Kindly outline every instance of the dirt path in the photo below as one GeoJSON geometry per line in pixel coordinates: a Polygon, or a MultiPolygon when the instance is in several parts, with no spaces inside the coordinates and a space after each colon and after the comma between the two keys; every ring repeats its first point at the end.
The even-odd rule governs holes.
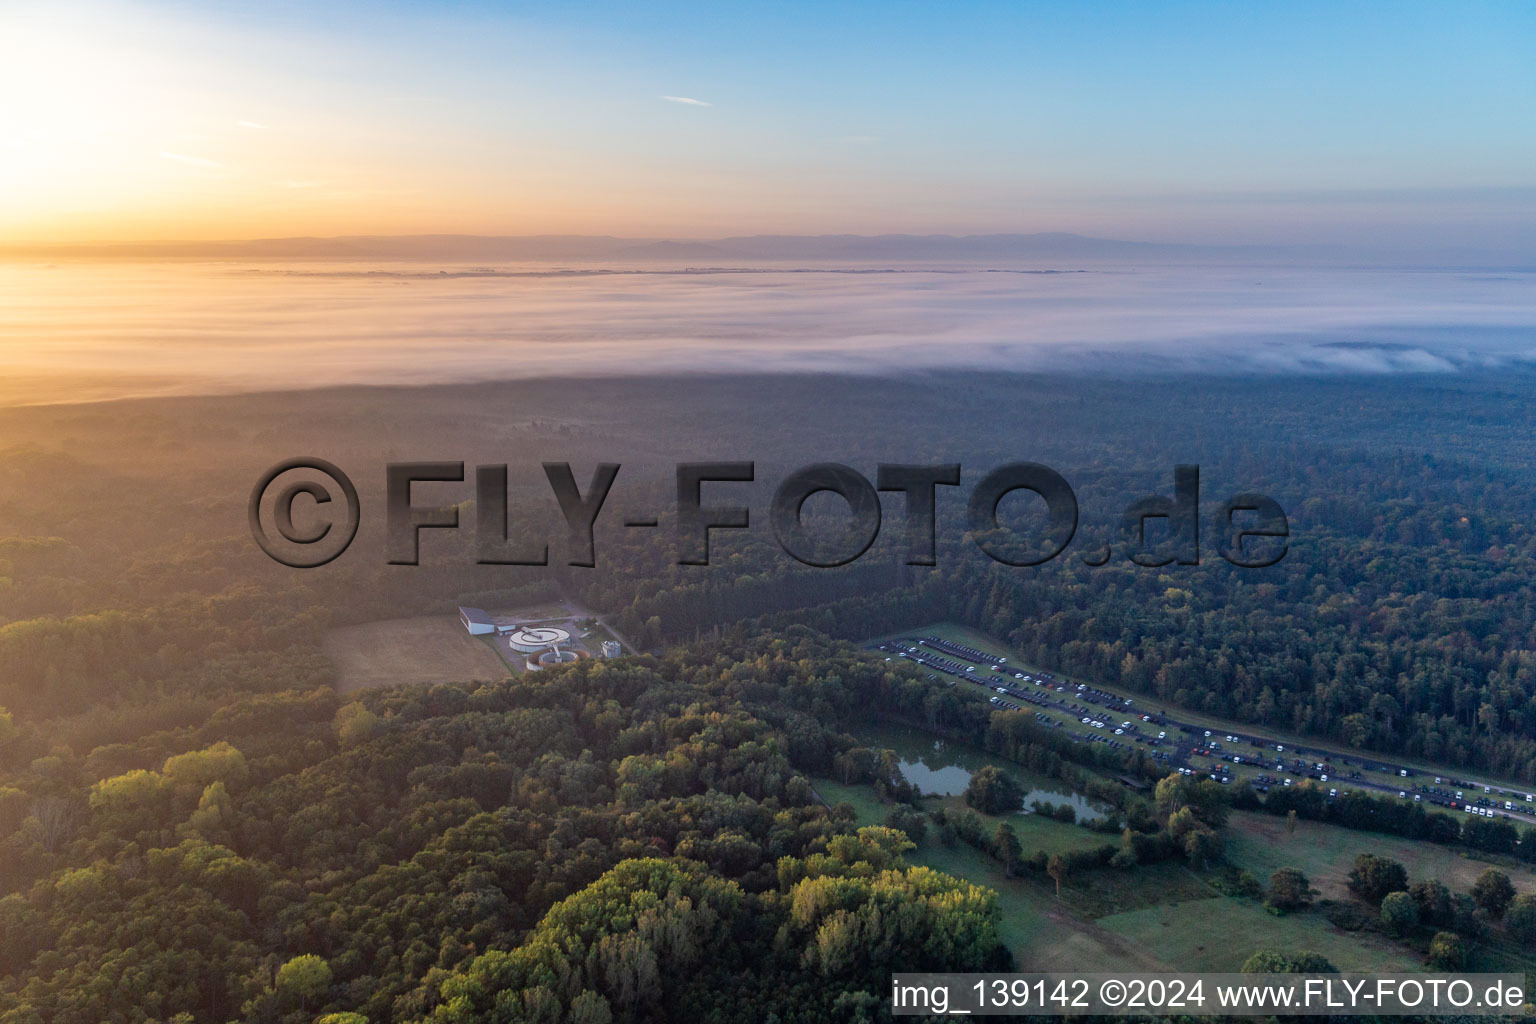
{"type": "Polygon", "coordinates": [[[1023,970],[1036,971],[1124,971],[1165,972],[1175,967],[1157,958],[1141,946],[1092,922],[1074,916],[1064,908],[1052,908],[1044,914],[1048,923],[1045,934],[1015,952],[1023,970]]]}

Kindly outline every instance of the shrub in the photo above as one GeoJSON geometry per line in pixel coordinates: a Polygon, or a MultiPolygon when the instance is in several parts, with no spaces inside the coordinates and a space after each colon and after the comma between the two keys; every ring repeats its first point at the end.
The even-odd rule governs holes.
{"type": "Polygon", "coordinates": [[[1348,877],[1348,886],[1351,892],[1361,899],[1378,906],[1387,894],[1406,890],[1408,886],[1406,870],[1399,862],[1367,853],[1362,853],[1355,858],[1354,865],[1348,877]]]}
{"type": "Polygon", "coordinates": [[[1502,918],[1506,909],[1515,896],[1515,890],[1507,874],[1491,867],[1484,870],[1474,884],[1471,894],[1478,907],[1495,920],[1502,918]]]}
{"type": "Polygon", "coordinates": [[[1382,901],[1380,911],[1382,924],[1391,934],[1401,937],[1412,931],[1419,923],[1419,906],[1409,893],[1401,891],[1388,894],[1382,901]]]}
{"type": "Polygon", "coordinates": [[[1291,912],[1301,909],[1310,903],[1316,892],[1311,886],[1308,878],[1298,869],[1291,867],[1282,867],[1273,873],[1270,880],[1270,888],[1266,905],[1281,912],[1291,912]]]}

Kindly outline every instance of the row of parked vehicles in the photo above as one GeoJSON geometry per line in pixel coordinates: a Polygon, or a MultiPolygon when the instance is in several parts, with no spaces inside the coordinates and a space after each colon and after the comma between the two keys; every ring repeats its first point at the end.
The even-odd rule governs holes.
{"type": "Polygon", "coordinates": [[[1181,766],[1174,769],[1180,774],[1191,776],[1206,774],[1212,779],[1222,784],[1230,784],[1232,780],[1230,770],[1222,765],[1218,765],[1208,772],[1202,772],[1194,768],[1181,766]]]}
{"type": "MultiPolygon", "coordinates": [[[[1014,684],[1025,683],[1076,698],[1059,702],[1063,708],[1081,717],[1079,722],[1095,732],[1084,733],[1081,738],[1123,745],[1120,740],[1109,740],[1109,734],[1154,748],[1167,740],[1167,731],[1160,730],[1155,737],[1143,735],[1135,719],[1116,723],[1111,715],[1084,706],[1129,709],[1135,701],[1085,684],[1064,684],[1051,673],[1018,671],[1009,666],[1006,658],[932,635],[915,640],[893,641],[877,645],[879,649],[994,690],[992,704],[1006,710],[1023,710],[1019,700],[1045,709],[1054,703],[1014,684]],[[994,685],[1000,675],[1013,678],[1006,686],[994,685]]],[[[1536,813],[1536,794],[1515,792],[1437,775],[1433,784],[1415,784],[1398,791],[1400,797],[1490,816],[1511,812],[1536,813]],[[1462,791],[1481,788],[1484,795],[1466,798],[1462,791]]],[[[1286,744],[1233,734],[1219,734],[1182,724],[1178,728],[1195,739],[1190,755],[1208,757],[1220,762],[1211,766],[1211,777],[1231,781],[1227,764],[1261,766],[1271,758],[1228,751],[1223,744],[1242,745],[1284,756],[1286,744]]],[[[1352,768],[1338,775],[1330,761],[1305,762],[1298,757],[1304,748],[1294,748],[1289,765],[1284,757],[1274,757],[1274,770],[1326,783],[1331,780],[1366,781],[1362,770],[1352,768]]],[[[1416,775],[1412,769],[1361,759],[1360,769],[1408,779],[1416,775]]],[[[1291,785],[1291,779],[1262,774],[1255,778],[1256,786],[1265,792],[1272,785],[1291,785]]],[[[1136,716],[1141,723],[1168,724],[1161,712],[1136,716]]],[[[1037,712],[1036,717],[1045,724],[1059,727],[1062,722],[1037,712]]],[[[1157,760],[1173,761],[1167,753],[1151,752],[1157,760]]],[[[1178,769],[1186,774],[1204,774],[1199,768],[1178,769]]],[[[1339,763],[1352,767],[1350,758],[1340,756],[1339,763]]],[[[1337,796],[1338,788],[1330,788],[1329,796],[1337,796]]]]}
{"type": "Polygon", "coordinates": [[[974,662],[981,662],[993,665],[1006,664],[1007,658],[988,654],[974,648],[930,635],[918,640],[917,644],[974,662]]]}

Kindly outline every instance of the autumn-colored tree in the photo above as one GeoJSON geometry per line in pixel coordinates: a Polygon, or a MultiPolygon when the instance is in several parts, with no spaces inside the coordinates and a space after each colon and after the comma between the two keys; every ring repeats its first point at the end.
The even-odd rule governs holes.
{"type": "Polygon", "coordinates": [[[1426,963],[1434,969],[1445,971],[1454,971],[1464,969],[1467,954],[1466,945],[1462,938],[1455,933],[1442,931],[1435,934],[1432,939],[1426,963]]]}
{"type": "Polygon", "coordinates": [[[295,1004],[301,1009],[306,1009],[313,1003],[324,999],[332,981],[332,971],[325,959],[313,954],[303,954],[286,961],[277,970],[273,987],[279,998],[295,1004]]]}
{"type": "Polygon", "coordinates": [[[333,723],[338,741],[343,748],[353,747],[370,739],[377,733],[380,723],[379,717],[360,702],[355,701],[344,705],[337,710],[333,723]]]}

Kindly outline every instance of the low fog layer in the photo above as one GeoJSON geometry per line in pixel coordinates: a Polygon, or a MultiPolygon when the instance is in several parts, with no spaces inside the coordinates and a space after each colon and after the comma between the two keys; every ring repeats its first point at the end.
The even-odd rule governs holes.
{"type": "Polygon", "coordinates": [[[1522,362],[1536,357],[1536,274],[1529,271],[1113,265],[900,267],[833,265],[668,269],[649,264],[565,267],[529,263],[425,268],[420,263],[101,262],[0,263],[1,404],[63,402],[138,395],[215,393],[374,383],[425,383],[545,377],[700,372],[793,372],[918,373],[937,368],[1111,372],[1329,373],[1444,372],[1522,362]]]}

